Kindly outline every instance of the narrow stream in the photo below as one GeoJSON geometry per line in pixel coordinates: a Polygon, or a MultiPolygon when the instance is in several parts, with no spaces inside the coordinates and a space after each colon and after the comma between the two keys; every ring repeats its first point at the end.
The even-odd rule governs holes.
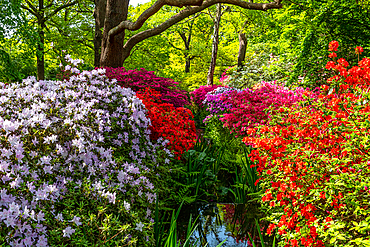
{"type": "MultiPolygon", "coordinates": [[[[227,238],[227,240],[221,247],[239,247],[252,246],[249,240],[248,233],[251,235],[255,242],[256,246],[260,246],[260,242],[255,222],[255,219],[258,218],[258,212],[256,206],[249,204],[226,204],[216,203],[212,204],[201,204],[186,206],[184,205],[178,219],[179,236],[183,243],[186,237],[187,226],[191,214],[193,221],[198,217],[197,223],[197,227],[191,237],[191,242],[197,246],[204,246],[208,243],[207,247],[215,247],[227,238]]],[[[272,245],[265,242],[267,247],[272,245]]]]}

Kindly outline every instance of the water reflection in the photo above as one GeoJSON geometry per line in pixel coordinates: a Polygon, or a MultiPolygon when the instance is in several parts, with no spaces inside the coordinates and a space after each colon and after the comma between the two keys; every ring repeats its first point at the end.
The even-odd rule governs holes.
{"type": "Polygon", "coordinates": [[[196,241],[198,243],[194,246],[204,246],[208,243],[207,247],[215,247],[224,240],[227,239],[225,243],[221,246],[225,247],[232,246],[239,247],[252,246],[249,241],[248,232],[252,237],[257,246],[259,242],[257,229],[255,223],[255,218],[259,219],[258,207],[257,205],[249,204],[224,204],[218,203],[216,204],[201,204],[186,206],[184,206],[178,219],[179,235],[183,242],[185,238],[190,215],[191,214],[193,219],[198,218],[198,227],[191,237],[193,245],[196,241]]]}

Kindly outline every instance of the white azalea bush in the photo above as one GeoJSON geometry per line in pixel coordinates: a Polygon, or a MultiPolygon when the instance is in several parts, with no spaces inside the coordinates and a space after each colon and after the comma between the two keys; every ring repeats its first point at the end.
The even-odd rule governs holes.
{"type": "Polygon", "coordinates": [[[150,143],[148,127],[151,121],[146,117],[146,108],[131,89],[122,88],[105,77],[103,69],[79,72],[75,67],[73,73],[67,81],[38,81],[33,77],[26,78],[22,83],[7,85],[0,82],[0,242],[12,246],[114,246],[120,245],[153,246],[152,227],[156,196],[152,179],[156,177],[158,163],[168,163],[170,152],[164,148],[165,140],[155,144],[150,143]]]}

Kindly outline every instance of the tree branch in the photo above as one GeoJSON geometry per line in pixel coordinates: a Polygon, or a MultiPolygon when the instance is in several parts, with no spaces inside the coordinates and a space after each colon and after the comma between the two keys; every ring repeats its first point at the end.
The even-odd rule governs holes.
{"type": "Polygon", "coordinates": [[[133,31],[140,29],[146,20],[150,17],[156,13],[165,5],[180,7],[187,6],[198,6],[196,7],[192,7],[182,10],[163,24],[169,21],[178,20],[174,24],[182,20],[191,15],[201,11],[215,4],[219,3],[230,4],[238,6],[246,9],[263,10],[274,9],[282,7],[281,0],[275,0],[274,2],[266,3],[256,3],[246,2],[242,0],[205,0],[207,1],[199,0],[157,0],[153,5],[142,13],[135,22],[127,21],[123,21],[117,26],[111,29],[108,34],[110,38],[117,35],[125,30],[125,29],[133,31]]]}
{"type": "MultiPolygon", "coordinates": [[[[150,37],[157,35],[161,33],[173,25],[192,15],[205,9],[215,4],[220,3],[230,4],[238,6],[246,9],[263,10],[282,8],[281,0],[275,0],[274,2],[266,3],[256,3],[246,2],[242,0],[204,0],[200,6],[192,7],[181,10],[179,13],[173,16],[166,21],[151,29],[146,30],[141,32],[134,35],[125,43],[124,48],[125,51],[123,55],[124,59],[128,57],[130,50],[138,43],[150,37]]],[[[131,30],[136,30],[140,28],[143,24],[150,16],[154,14],[152,8],[156,8],[161,7],[166,3],[172,2],[172,6],[177,6],[173,3],[181,1],[182,3],[186,3],[195,2],[195,0],[158,0],[156,3],[142,14],[134,24],[130,21],[124,21],[114,28],[109,31],[108,35],[112,37],[122,32],[126,29],[131,30]]]]}
{"type": "Polygon", "coordinates": [[[26,10],[32,14],[33,15],[37,17],[37,12],[36,14],[33,10],[22,4],[21,3],[21,8],[25,9],[26,10]]]}
{"type": "Polygon", "coordinates": [[[168,43],[175,49],[182,51],[182,49],[177,47],[165,36],[164,36],[168,43]]]}
{"type": "Polygon", "coordinates": [[[31,13],[37,17],[38,18],[40,17],[41,19],[41,16],[38,12],[38,11],[35,6],[31,5],[33,4],[31,3],[27,0],[25,0],[28,5],[32,10],[31,12],[29,9],[26,8],[28,7],[21,5],[23,9],[24,8],[27,9],[31,13]]]}
{"type": "Polygon", "coordinates": [[[60,6],[56,9],[50,14],[45,17],[45,21],[46,21],[59,12],[59,11],[63,9],[74,5],[77,4],[77,1],[72,2],[67,4],[63,4],[65,5],[60,6]]]}

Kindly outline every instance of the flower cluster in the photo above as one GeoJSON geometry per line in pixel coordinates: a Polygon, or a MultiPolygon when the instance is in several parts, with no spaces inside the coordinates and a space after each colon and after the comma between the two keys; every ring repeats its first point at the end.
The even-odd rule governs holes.
{"type": "Polygon", "coordinates": [[[78,244],[80,240],[92,245],[116,235],[116,228],[126,225],[126,239],[134,240],[139,233],[129,225],[145,219],[145,226],[149,225],[155,197],[154,186],[146,176],[155,171],[156,163],[167,157],[161,143],[153,144],[150,140],[149,120],[146,116],[146,109],[132,90],[118,86],[116,82],[106,78],[104,69],[80,72],[74,69],[69,79],[62,81],[38,81],[32,76],[20,83],[8,85],[0,84],[0,179],[1,183],[0,196],[0,238],[11,246],[34,246],[63,245],[78,244]],[[111,216],[109,212],[115,212],[115,221],[110,223],[114,229],[101,231],[103,225],[111,216]],[[138,208],[147,208],[149,213],[145,216],[138,213],[138,208]]]}
{"type": "Polygon", "coordinates": [[[261,86],[255,90],[247,89],[240,91],[229,91],[227,95],[222,94],[221,96],[222,104],[228,108],[227,112],[223,114],[223,116],[219,118],[223,123],[225,127],[229,128],[231,132],[243,136],[247,135],[247,129],[262,124],[266,124],[272,111],[275,112],[280,106],[290,106],[296,102],[303,100],[303,93],[306,91],[302,88],[297,88],[293,90],[281,86],[274,83],[262,82],[261,86]],[[272,107],[268,113],[267,111],[271,105],[272,107]]]}
{"type": "MultiPolygon", "coordinates": [[[[370,148],[367,138],[370,127],[370,79],[370,59],[364,58],[358,65],[350,69],[345,68],[347,64],[344,59],[329,62],[329,69],[335,71],[336,75],[328,80],[328,85],[322,87],[323,91],[315,101],[308,99],[289,108],[283,107],[269,120],[269,126],[259,126],[248,131],[254,137],[245,137],[244,141],[258,149],[251,152],[251,157],[256,163],[262,179],[261,183],[265,190],[262,200],[269,207],[271,223],[267,231],[270,235],[275,231],[281,235],[285,246],[351,246],[355,243],[360,246],[368,246],[370,233],[368,226],[370,210],[368,202],[370,194],[368,188],[370,181],[370,163],[368,159],[370,148]]],[[[334,41],[329,44],[329,51],[333,52],[338,49],[338,42],[334,41]]]]}
{"type": "Polygon", "coordinates": [[[210,114],[202,121],[206,124],[212,119],[216,118],[216,121],[219,121],[219,119],[222,115],[222,113],[225,113],[233,107],[233,105],[225,102],[228,98],[231,92],[234,91],[240,92],[241,90],[230,87],[219,87],[206,94],[206,98],[203,102],[203,104],[207,106],[207,110],[210,114]]]}
{"type": "Polygon", "coordinates": [[[192,119],[194,117],[191,111],[182,107],[175,108],[172,104],[162,102],[162,98],[160,93],[150,88],[148,88],[143,91],[137,93],[137,95],[143,102],[148,111],[148,116],[151,120],[151,124],[150,128],[151,132],[151,139],[156,141],[159,137],[169,141],[168,148],[174,152],[177,159],[181,159],[183,153],[193,147],[196,139],[195,123],[192,119]]]}
{"type": "Polygon", "coordinates": [[[201,86],[192,92],[191,93],[191,100],[196,106],[203,107],[203,101],[205,100],[207,93],[208,93],[219,87],[224,87],[221,85],[210,85],[206,86],[201,86]]]}
{"type": "Polygon", "coordinates": [[[160,77],[156,76],[153,71],[147,71],[143,68],[139,70],[127,70],[122,67],[120,68],[105,68],[107,77],[111,79],[116,79],[119,85],[124,87],[128,87],[137,92],[144,89],[149,87],[161,93],[161,98],[162,102],[172,104],[176,107],[182,107],[189,104],[187,96],[187,92],[179,89],[177,87],[178,82],[173,81],[172,79],[160,77]]]}

